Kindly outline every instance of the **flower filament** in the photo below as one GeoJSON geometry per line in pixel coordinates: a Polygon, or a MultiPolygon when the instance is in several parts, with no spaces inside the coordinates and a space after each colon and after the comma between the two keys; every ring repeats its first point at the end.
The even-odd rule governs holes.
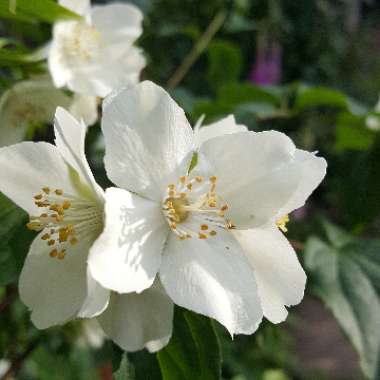
{"type": "Polygon", "coordinates": [[[99,52],[101,39],[100,34],[96,28],[83,22],[75,22],[75,23],[70,30],[70,33],[67,33],[63,38],[63,47],[68,57],[70,57],[75,60],[85,61],[89,61],[96,56],[99,52]]]}
{"type": "Polygon", "coordinates": [[[51,249],[50,256],[61,260],[65,258],[68,247],[76,245],[82,236],[100,228],[101,224],[101,215],[98,207],[94,202],[83,200],[67,194],[63,195],[63,190],[59,189],[52,190],[48,187],[43,187],[41,193],[34,195],[34,202],[37,207],[42,209],[42,213],[38,216],[31,216],[26,228],[36,231],[43,231],[41,238],[51,249]]]}
{"type": "Polygon", "coordinates": [[[167,188],[167,193],[162,208],[171,230],[182,240],[188,239],[194,237],[201,239],[206,239],[217,235],[217,229],[231,229],[236,228],[226,216],[228,210],[228,206],[217,193],[216,189],[217,177],[212,176],[205,180],[202,176],[196,176],[191,179],[187,176],[181,176],[177,184],[169,184],[167,188]]]}

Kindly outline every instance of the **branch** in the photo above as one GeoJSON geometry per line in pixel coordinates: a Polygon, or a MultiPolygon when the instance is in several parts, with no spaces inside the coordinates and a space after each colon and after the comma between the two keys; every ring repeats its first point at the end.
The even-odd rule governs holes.
{"type": "Polygon", "coordinates": [[[200,56],[205,50],[214,36],[222,26],[226,18],[227,13],[223,10],[218,12],[213,19],[187,56],[186,56],[181,64],[168,81],[166,87],[171,90],[177,87],[200,56]]]}
{"type": "Polygon", "coordinates": [[[0,313],[10,305],[15,299],[17,295],[17,290],[15,289],[11,289],[5,296],[3,300],[1,301],[0,306],[0,313]]]}

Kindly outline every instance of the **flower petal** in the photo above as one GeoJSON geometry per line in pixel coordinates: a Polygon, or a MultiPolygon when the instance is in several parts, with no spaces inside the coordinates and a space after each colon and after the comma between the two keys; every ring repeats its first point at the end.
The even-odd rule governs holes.
{"type": "Polygon", "coordinates": [[[257,329],[262,317],[262,313],[258,296],[254,273],[234,237],[228,231],[220,231],[217,236],[202,240],[194,238],[187,240],[179,240],[174,234],[170,235],[163,257],[160,272],[160,278],[164,287],[168,294],[175,303],[181,306],[213,318],[217,320],[227,328],[231,335],[240,333],[251,334],[257,329]]]}
{"type": "Polygon", "coordinates": [[[120,43],[124,44],[129,43],[133,43],[142,33],[142,26],[143,14],[137,7],[131,4],[114,3],[113,4],[94,6],[91,10],[91,18],[93,26],[99,31],[103,39],[109,43],[120,43]]]}
{"type": "Polygon", "coordinates": [[[74,94],[72,102],[69,108],[70,113],[78,120],[82,120],[87,126],[91,126],[97,121],[98,115],[98,107],[97,100],[96,96],[79,94],[74,94]]]}
{"type": "Polygon", "coordinates": [[[59,0],[59,4],[64,7],[80,15],[84,15],[89,12],[90,8],[90,0],[59,0]]]}
{"type": "Polygon", "coordinates": [[[121,293],[134,292],[139,292],[151,286],[153,282],[161,262],[161,252],[168,233],[168,226],[164,219],[159,204],[145,199],[121,189],[109,188],[106,192],[105,215],[105,227],[102,233],[91,249],[89,260],[89,267],[94,278],[105,287],[121,293]]]}
{"type": "Polygon", "coordinates": [[[108,308],[98,319],[106,334],[117,344],[123,349],[130,352],[140,350],[145,347],[151,352],[155,352],[159,350],[167,344],[172,334],[173,315],[174,305],[163,289],[160,286],[154,285],[140,294],[113,294],[108,308]]]}
{"type": "Polygon", "coordinates": [[[80,176],[83,182],[93,189],[97,195],[101,200],[104,197],[102,189],[96,182],[90,168],[85,155],[85,138],[87,127],[83,122],[79,123],[71,114],[61,107],[58,107],[55,114],[54,126],[55,134],[55,143],[61,154],[70,166],[72,166],[80,176]]]}
{"type": "Polygon", "coordinates": [[[200,148],[201,145],[208,140],[215,137],[239,132],[247,132],[247,127],[243,125],[236,124],[235,117],[232,114],[214,123],[200,127],[194,129],[194,144],[196,148],[200,148]]]}
{"type": "Polygon", "coordinates": [[[265,317],[275,324],[285,320],[288,313],[285,306],[297,305],[303,298],[306,280],[306,276],[300,264],[293,248],[281,232],[274,226],[242,231],[235,231],[234,234],[241,246],[255,271],[259,295],[265,317]]]}
{"type": "Polygon", "coordinates": [[[301,180],[302,163],[295,159],[295,147],[291,140],[283,133],[272,131],[258,133],[250,132],[237,133],[226,136],[217,137],[207,141],[202,146],[200,151],[214,168],[217,179],[216,192],[225,199],[229,207],[229,217],[236,226],[244,229],[262,225],[273,219],[281,208],[287,203],[295,192],[301,180]]]}
{"type": "Polygon", "coordinates": [[[192,149],[192,143],[193,133],[183,111],[162,88],[149,81],[145,81],[133,87],[127,88],[116,94],[111,95],[105,100],[103,113],[102,128],[105,138],[106,149],[105,162],[107,172],[110,179],[117,185],[152,199],[160,200],[167,185],[166,179],[176,169],[192,149]]]}
{"type": "Polygon", "coordinates": [[[77,194],[76,190],[72,185],[68,167],[56,147],[50,144],[42,142],[37,143],[29,142],[24,142],[13,146],[5,147],[0,149],[0,170],[1,174],[0,191],[31,215],[39,215],[40,211],[36,205],[33,196],[41,191],[42,187],[49,187],[53,189],[63,189],[66,193],[77,194]]]}
{"type": "Polygon", "coordinates": [[[326,175],[327,163],[325,159],[317,156],[313,153],[297,149],[294,156],[295,161],[299,162],[300,166],[300,181],[295,191],[287,202],[278,213],[278,217],[285,215],[298,208],[302,207],[305,203],[307,199],[320,183],[326,175]]]}
{"type": "Polygon", "coordinates": [[[84,241],[80,241],[76,246],[70,247],[70,251],[63,260],[50,257],[49,253],[52,249],[41,238],[42,233],[35,238],[32,243],[22,271],[20,276],[19,285],[19,290],[21,299],[32,311],[32,320],[37,328],[42,329],[55,325],[62,324],[71,319],[75,318],[83,303],[86,297],[86,259],[89,247],[91,243],[84,241]]]}
{"type": "Polygon", "coordinates": [[[92,276],[88,268],[87,269],[87,294],[83,304],[78,314],[79,317],[84,318],[91,318],[97,316],[103,312],[107,307],[109,303],[110,295],[110,291],[102,287],[92,276]]]}
{"type": "Polygon", "coordinates": [[[141,49],[126,44],[121,47],[110,45],[101,53],[101,58],[95,60],[90,64],[70,69],[70,75],[67,80],[67,86],[73,91],[85,94],[91,94],[104,97],[111,93],[114,89],[123,86],[136,84],[139,80],[140,72],[145,66],[146,62],[141,49]]]}

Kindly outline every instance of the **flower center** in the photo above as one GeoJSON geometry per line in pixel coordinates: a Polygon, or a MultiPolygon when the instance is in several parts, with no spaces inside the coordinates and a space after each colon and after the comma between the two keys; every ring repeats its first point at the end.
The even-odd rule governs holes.
{"type": "Polygon", "coordinates": [[[182,240],[188,239],[194,237],[201,239],[205,239],[217,235],[217,229],[233,229],[235,227],[227,217],[228,207],[216,190],[217,176],[212,176],[206,179],[200,176],[196,176],[190,179],[187,175],[179,178],[178,184],[169,184],[167,188],[167,194],[163,202],[162,210],[172,231],[182,240]]]}
{"type": "Polygon", "coordinates": [[[59,189],[52,190],[48,187],[43,187],[41,193],[34,195],[34,200],[37,207],[42,209],[42,213],[38,216],[31,216],[27,226],[30,230],[46,232],[41,237],[51,249],[50,254],[52,258],[64,259],[67,253],[67,247],[75,245],[83,238],[92,234],[96,234],[100,231],[102,224],[102,216],[100,208],[95,202],[81,199],[67,194],[63,195],[63,190],[59,189]]]}
{"type": "Polygon", "coordinates": [[[68,34],[64,36],[63,41],[63,47],[65,51],[69,57],[75,60],[84,61],[89,61],[97,55],[98,55],[101,41],[100,34],[94,27],[82,22],[78,22],[73,26],[71,30],[68,34]]]}

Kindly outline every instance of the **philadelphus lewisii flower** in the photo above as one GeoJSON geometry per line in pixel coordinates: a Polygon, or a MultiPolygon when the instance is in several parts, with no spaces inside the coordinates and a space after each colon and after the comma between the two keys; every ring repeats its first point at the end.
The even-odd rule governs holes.
{"type": "Polygon", "coordinates": [[[53,28],[53,36],[48,53],[48,66],[55,85],[59,87],[67,86],[71,91],[91,95],[103,97],[119,86],[132,83],[137,83],[140,72],[145,65],[145,60],[139,48],[132,45],[142,33],[142,14],[138,8],[132,5],[118,3],[91,7],[89,0],[59,0],[60,4],[82,16],[81,20],[58,21],[53,28]]]}
{"type": "Polygon", "coordinates": [[[125,349],[131,350],[128,338],[135,326],[126,324],[123,316],[145,310],[143,325],[160,337],[149,349],[153,352],[166,344],[171,334],[171,321],[167,323],[167,316],[172,314],[173,303],[216,319],[226,327],[231,334],[250,334],[256,330],[263,316],[276,324],[287,317],[287,307],[299,303],[303,296],[306,277],[293,249],[283,234],[288,213],[301,206],[325,176],[326,161],[312,153],[297,149],[286,135],[273,131],[256,133],[236,124],[232,116],[210,126],[192,130],[183,111],[163,89],[150,82],[143,82],[111,95],[104,102],[102,126],[106,149],[105,164],[108,176],[119,187],[106,190],[105,225],[88,258],[91,275],[104,287],[115,291],[108,309],[98,318],[106,333],[125,349]],[[144,300],[138,297],[153,289],[159,296],[144,300]],[[130,298],[139,298],[139,306],[134,309],[126,307],[130,298]]]}
{"type": "Polygon", "coordinates": [[[0,190],[31,216],[27,228],[40,232],[32,243],[20,276],[19,289],[21,299],[32,311],[32,319],[37,328],[43,328],[62,323],[76,317],[92,317],[102,312],[109,303],[109,291],[104,289],[95,281],[87,270],[87,256],[92,245],[103,229],[104,192],[95,181],[84,154],[84,143],[86,127],[83,123],[79,123],[62,108],[58,108],[55,115],[55,144],[26,142],[6,147],[0,149],[0,169],[1,175],[0,190]]]}
{"type": "MultiPolygon", "coordinates": [[[[104,191],[97,185],[88,165],[84,152],[84,144],[86,128],[83,122],[79,123],[64,109],[58,108],[55,115],[55,144],[26,142],[6,147],[0,149],[0,169],[1,175],[0,190],[30,215],[30,220],[26,227],[39,233],[32,243],[20,276],[19,289],[21,299],[32,311],[32,321],[40,329],[66,322],[77,317],[86,318],[94,317],[102,313],[109,304],[113,316],[129,329],[119,339],[127,339],[129,350],[135,351],[146,347],[154,352],[170,339],[170,334],[166,336],[166,332],[171,326],[174,306],[158,282],[141,294],[127,294],[119,304],[116,293],[110,297],[110,291],[100,286],[88,270],[87,263],[89,252],[96,254],[97,247],[108,250],[104,245],[93,246],[104,226],[105,201],[104,191]],[[156,316],[151,314],[151,310],[164,305],[164,310],[156,316]]],[[[101,320],[106,331],[107,315],[101,320]]],[[[109,221],[113,215],[107,215],[109,221]]],[[[96,333],[91,336],[96,340],[96,333]]]]}
{"type": "Polygon", "coordinates": [[[54,87],[50,79],[44,76],[16,83],[13,87],[5,91],[0,98],[0,146],[4,146],[20,142],[24,140],[29,126],[47,123],[51,123],[57,106],[61,106],[69,109],[75,117],[84,120],[85,124],[90,125],[96,121],[97,117],[97,106],[95,97],[77,94],[72,97],[68,96],[62,91],[54,87]]]}

